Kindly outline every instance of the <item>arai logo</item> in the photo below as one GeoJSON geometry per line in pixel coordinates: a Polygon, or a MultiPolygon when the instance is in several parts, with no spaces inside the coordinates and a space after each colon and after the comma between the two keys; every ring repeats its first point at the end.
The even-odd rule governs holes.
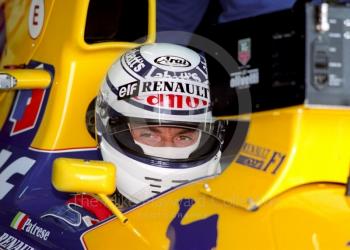
{"type": "Polygon", "coordinates": [[[190,67],[191,65],[191,63],[185,59],[177,56],[162,56],[157,58],[153,61],[156,63],[162,65],[176,67],[190,67]]]}

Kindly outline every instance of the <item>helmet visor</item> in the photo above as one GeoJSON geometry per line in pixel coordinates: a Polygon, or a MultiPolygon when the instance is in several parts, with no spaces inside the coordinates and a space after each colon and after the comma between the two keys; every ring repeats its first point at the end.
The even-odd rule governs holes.
{"type": "Polygon", "coordinates": [[[141,148],[146,155],[164,158],[173,159],[185,159],[189,158],[190,154],[196,150],[199,146],[201,134],[201,130],[190,127],[180,126],[147,125],[141,126],[134,124],[129,124],[131,136],[136,144],[141,147],[141,148]]]}
{"type": "Polygon", "coordinates": [[[186,121],[180,121],[166,120],[161,117],[157,119],[157,114],[154,119],[134,117],[118,113],[114,110],[105,102],[98,101],[96,108],[98,111],[96,114],[96,125],[99,135],[108,141],[114,148],[127,154],[161,160],[182,161],[195,161],[212,157],[218,152],[222,143],[221,135],[222,131],[219,122],[192,122],[190,114],[186,121]]]}

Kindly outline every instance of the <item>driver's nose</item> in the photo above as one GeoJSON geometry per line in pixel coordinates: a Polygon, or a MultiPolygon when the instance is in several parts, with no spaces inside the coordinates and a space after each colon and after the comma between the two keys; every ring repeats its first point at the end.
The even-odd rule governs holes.
{"type": "Polygon", "coordinates": [[[175,133],[174,128],[170,128],[164,127],[162,128],[160,128],[160,132],[161,140],[162,144],[160,144],[164,147],[175,147],[174,140],[174,136],[176,135],[176,131],[175,133]]]}

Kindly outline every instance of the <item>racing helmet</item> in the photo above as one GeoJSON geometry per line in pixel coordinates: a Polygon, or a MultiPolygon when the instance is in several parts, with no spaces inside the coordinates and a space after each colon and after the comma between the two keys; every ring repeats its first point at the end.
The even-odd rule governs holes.
{"type": "Polygon", "coordinates": [[[96,100],[95,114],[96,124],[96,133],[103,160],[114,163],[117,169],[117,188],[120,193],[132,202],[137,203],[145,200],[168,189],[189,181],[210,175],[220,173],[220,159],[223,136],[223,125],[218,121],[214,121],[211,112],[208,76],[205,57],[190,49],[179,45],[163,43],[145,45],[129,50],[113,63],[104,79],[96,100]]]}

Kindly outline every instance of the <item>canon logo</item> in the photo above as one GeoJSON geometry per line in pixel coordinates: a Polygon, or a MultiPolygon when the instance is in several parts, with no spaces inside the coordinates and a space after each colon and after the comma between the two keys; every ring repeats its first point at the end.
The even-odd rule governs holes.
{"type": "Polygon", "coordinates": [[[162,56],[157,58],[153,61],[156,63],[162,65],[176,67],[190,67],[191,65],[191,63],[185,59],[177,56],[162,56]]]}

